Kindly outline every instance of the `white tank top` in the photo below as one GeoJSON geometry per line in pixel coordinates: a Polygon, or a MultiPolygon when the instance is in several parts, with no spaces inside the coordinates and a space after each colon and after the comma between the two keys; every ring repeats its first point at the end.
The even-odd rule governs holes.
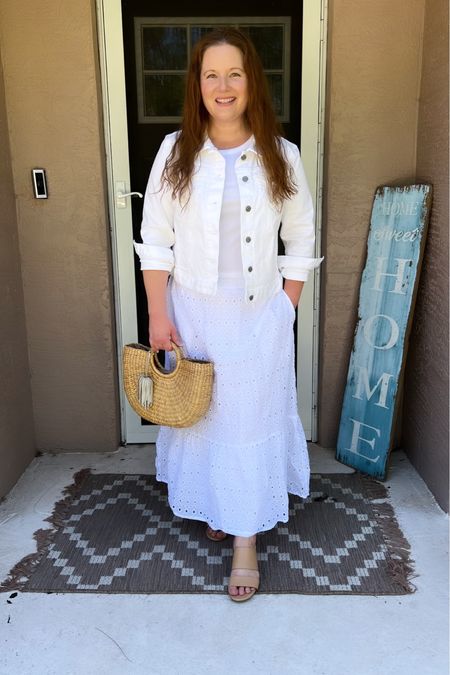
{"type": "Polygon", "coordinates": [[[240,196],[235,170],[235,162],[247,145],[248,141],[237,147],[226,149],[218,149],[226,161],[224,189],[219,224],[219,258],[218,265],[219,285],[243,287],[244,283],[241,249],[241,229],[240,196]]]}

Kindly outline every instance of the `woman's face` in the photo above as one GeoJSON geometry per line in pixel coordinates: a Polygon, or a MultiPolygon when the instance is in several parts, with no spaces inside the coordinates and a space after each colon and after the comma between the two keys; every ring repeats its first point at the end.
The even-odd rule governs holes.
{"type": "Polygon", "coordinates": [[[222,123],[228,123],[241,120],[247,107],[248,98],[247,79],[244,69],[242,52],[237,47],[227,44],[220,44],[209,47],[205,52],[203,56],[200,79],[201,93],[204,104],[213,122],[222,123]]]}

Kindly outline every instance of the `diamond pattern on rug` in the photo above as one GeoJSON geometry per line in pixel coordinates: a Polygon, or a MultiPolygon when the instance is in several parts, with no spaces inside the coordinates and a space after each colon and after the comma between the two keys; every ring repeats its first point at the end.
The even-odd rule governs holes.
{"type": "MultiPolygon", "coordinates": [[[[51,521],[56,527],[48,532],[34,561],[21,585],[23,591],[39,591],[140,593],[225,592],[228,584],[232,558],[232,536],[221,542],[213,542],[205,537],[205,523],[175,516],[168,505],[166,484],[157,482],[154,476],[136,475],[95,474],[85,471],[76,487],[68,488],[70,496],[57,506],[51,521]]],[[[390,505],[386,500],[387,489],[374,479],[356,474],[311,475],[311,491],[308,499],[289,495],[289,521],[257,536],[257,548],[261,580],[259,593],[312,593],[401,594],[414,591],[408,580],[412,572],[408,543],[401,533],[390,505]]]]}

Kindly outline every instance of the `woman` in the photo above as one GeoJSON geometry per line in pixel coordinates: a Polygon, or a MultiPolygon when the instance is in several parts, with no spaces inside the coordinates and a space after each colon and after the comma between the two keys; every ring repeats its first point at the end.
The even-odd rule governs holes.
{"type": "Polygon", "coordinates": [[[168,484],[169,504],[176,515],[208,522],[207,537],[217,541],[234,534],[233,560],[228,592],[233,601],[249,600],[260,585],[256,549],[256,534],[288,520],[288,492],[304,497],[309,495],[309,462],[304,432],[298,416],[294,366],[293,321],[303,285],[310,271],[322,261],[314,257],[313,205],[297,146],[281,137],[261,64],[251,41],[236,28],[224,28],[208,33],[195,45],[188,73],[182,129],[165,137],[151,171],[145,197],[142,227],[142,244],[134,244],[141,261],[148,303],[150,347],[166,350],[168,365],[173,365],[172,341],[183,345],[187,356],[214,361],[215,377],[211,407],[203,419],[189,429],[160,428],[157,443],[157,479],[168,484]],[[279,222],[286,255],[277,256],[279,222]]]}

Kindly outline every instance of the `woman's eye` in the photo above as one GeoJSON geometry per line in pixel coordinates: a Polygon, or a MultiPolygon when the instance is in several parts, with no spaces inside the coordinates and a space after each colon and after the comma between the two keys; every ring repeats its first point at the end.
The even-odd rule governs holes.
{"type": "Polygon", "coordinates": [[[214,78],[215,76],[215,74],[211,73],[207,75],[206,78],[207,79],[214,78]]]}
{"type": "Polygon", "coordinates": [[[231,77],[239,77],[241,76],[240,73],[236,72],[235,73],[231,73],[231,77]]]}

